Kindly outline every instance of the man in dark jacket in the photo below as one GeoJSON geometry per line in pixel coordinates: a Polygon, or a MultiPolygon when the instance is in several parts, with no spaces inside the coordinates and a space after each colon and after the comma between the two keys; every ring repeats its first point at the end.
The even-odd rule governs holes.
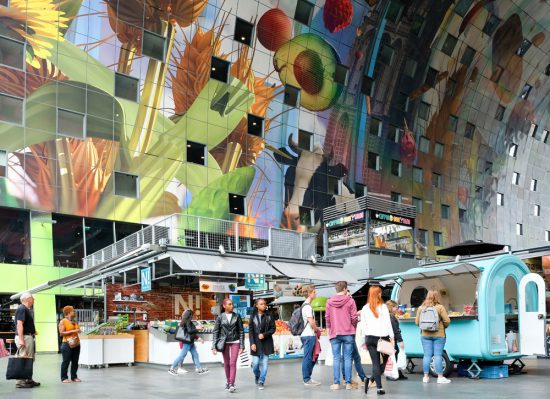
{"type": "Polygon", "coordinates": [[[272,316],[266,312],[266,301],[263,299],[257,299],[255,303],[255,308],[251,315],[249,325],[249,336],[252,359],[252,369],[255,376],[255,380],[256,384],[260,390],[264,390],[265,381],[268,368],[268,356],[274,353],[274,345],[272,335],[276,332],[275,322],[272,316]]]}

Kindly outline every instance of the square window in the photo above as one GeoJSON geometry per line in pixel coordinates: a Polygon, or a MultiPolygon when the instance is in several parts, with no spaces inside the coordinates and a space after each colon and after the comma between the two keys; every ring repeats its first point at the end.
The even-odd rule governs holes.
{"type": "Polygon", "coordinates": [[[72,137],[80,139],[85,139],[85,128],[84,124],[85,120],[85,115],[83,114],[70,111],[62,109],[57,109],[57,133],[61,135],[72,137]]]}
{"type": "Polygon", "coordinates": [[[459,208],[459,222],[466,222],[467,220],[467,210],[465,209],[459,208]]]}
{"type": "Polygon", "coordinates": [[[3,150],[0,150],[0,177],[6,177],[7,175],[8,158],[8,154],[7,151],[3,150]]]}
{"type": "Polygon", "coordinates": [[[516,55],[523,57],[529,49],[530,48],[532,43],[527,39],[523,39],[522,43],[520,45],[516,51],[516,55]]]}
{"type": "Polygon", "coordinates": [[[465,128],[464,137],[465,137],[469,139],[472,139],[474,135],[475,127],[475,125],[469,122],[468,121],[465,128]]]}
{"type": "Polygon", "coordinates": [[[537,191],[538,180],[534,179],[531,179],[530,188],[531,191],[537,191]]]}
{"type": "Polygon", "coordinates": [[[534,138],[536,137],[537,133],[538,126],[534,123],[531,123],[530,129],[529,132],[529,136],[533,137],[534,138]]]}
{"type": "Polygon", "coordinates": [[[483,198],[483,188],[480,186],[476,186],[475,189],[475,198],[478,200],[482,200],[483,198]]]}
{"type": "Polygon", "coordinates": [[[423,181],[423,172],[422,168],[414,167],[413,168],[413,181],[418,183],[422,183],[423,181]]]}
{"type": "Polygon", "coordinates": [[[425,136],[421,136],[419,142],[419,150],[424,153],[429,153],[430,144],[430,140],[426,137],[425,136]]]}
{"type": "Polygon", "coordinates": [[[24,102],[22,98],[20,98],[0,93],[0,120],[7,122],[16,124],[21,125],[23,124],[23,112],[24,102]]]}
{"type": "Polygon", "coordinates": [[[402,201],[402,195],[400,193],[396,192],[391,192],[391,193],[390,197],[391,201],[399,203],[403,202],[402,201]]]}
{"type": "Polygon", "coordinates": [[[398,109],[399,109],[406,112],[407,110],[408,112],[409,98],[408,94],[401,92],[398,94],[397,101],[397,105],[398,109]]]}
{"type": "Polygon", "coordinates": [[[9,7],[10,1],[11,0],[0,0],[0,5],[2,6],[9,7]]]}
{"type": "Polygon", "coordinates": [[[495,119],[499,121],[502,121],[504,117],[504,115],[506,108],[503,106],[499,104],[496,112],[495,119]]]}
{"type": "Polygon", "coordinates": [[[363,76],[361,90],[362,94],[366,95],[367,96],[373,96],[374,88],[374,79],[371,79],[373,78],[367,76],[363,76]]]}
{"type": "Polygon", "coordinates": [[[501,77],[504,70],[501,66],[497,65],[495,65],[493,70],[490,80],[496,83],[498,83],[499,82],[501,77]]]}
{"type": "Polygon", "coordinates": [[[187,142],[186,158],[187,162],[201,165],[206,166],[206,145],[190,141],[187,142]]]}
{"type": "Polygon", "coordinates": [[[311,22],[312,16],[314,9],[314,5],[306,0],[298,0],[295,12],[294,19],[299,22],[307,26],[309,26],[311,22]]]}
{"type": "Polygon", "coordinates": [[[442,178],[441,174],[433,172],[432,175],[432,185],[437,188],[441,188],[442,186],[442,178]]]}
{"type": "Polygon", "coordinates": [[[430,104],[426,102],[422,101],[419,106],[418,116],[419,118],[427,121],[429,118],[430,108],[430,104]]]}
{"type": "Polygon", "coordinates": [[[449,116],[448,125],[448,130],[453,131],[451,132],[456,132],[458,123],[458,117],[455,116],[455,115],[451,115],[449,116]]]}
{"type": "Polygon", "coordinates": [[[400,161],[393,159],[392,158],[391,169],[391,174],[395,176],[401,177],[402,173],[402,164],[400,161]]]}
{"type": "Polygon", "coordinates": [[[456,85],[457,83],[455,79],[449,78],[447,81],[446,90],[445,94],[450,97],[454,96],[455,91],[456,89],[456,85]]]}
{"type": "Polygon", "coordinates": [[[456,5],[453,11],[462,17],[464,17],[465,16],[471,6],[473,2],[473,0],[459,0],[456,5]]]}
{"type": "Polygon", "coordinates": [[[439,71],[431,67],[429,67],[426,75],[425,84],[426,84],[431,87],[435,87],[437,83],[437,79],[438,77],[439,71]]]}
{"type": "Polygon", "coordinates": [[[139,93],[139,79],[123,74],[115,72],[115,96],[118,97],[127,99],[131,101],[137,102],[139,93]]]}
{"type": "Polygon", "coordinates": [[[542,137],[541,135],[541,140],[543,143],[547,143],[549,135],[549,131],[547,130],[543,130],[542,137]]]}
{"type": "Polygon", "coordinates": [[[166,61],[166,38],[162,36],[144,29],[142,39],[142,54],[144,55],[162,62],[166,61]]]}
{"type": "Polygon", "coordinates": [[[532,86],[528,84],[525,84],[520,94],[520,97],[523,99],[527,99],[529,95],[532,88],[532,86]]]}
{"type": "Polygon", "coordinates": [[[452,56],[455,47],[458,41],[458,39],[454,36],[450,34],[448,34],[442,47],[441,50],[445,55],[452,56]]]}
{"type": "Polygon", "coordinates": [[[395,126],[391,125],[388,132],[388,140],[389,140],[395,143],[399,143],[401,136],[402,129],[399,128],[395,126]]]}
{"type": "Polygon", "coordinates": [[[400,19],[402,14],[403,6],[400,0],[391,0],[388,10],[386,14],[386,19],[394,23],[398,22],[400,19]]]}
{"type": "Polygon", "coordinates": [[[229,213],[233,214],[246,215],[245,198],[246,197],[241,195],[230,193],[228,194],[229,198],[229,213]]]}
{"type": "Polygon", "coordinates": [[[403,72],[406,76],[413,78],[415,75],[417,67],[417,61],[411,58],[407,58],[403,72]]]}
{"type": "Polygon", "coordinates": [[[504,206],[504,194],[502,193],[497,193],[497,206],[504,206]]]}
{"type": "Polygon", "coordinates": [[[355,183],[355,198],[359,198],[363,197],[367,195],[367,189],[366,185],[359,183],[355,183]]]}
{"type": "Polygon", "coordinates": [[[334,76],[334,82],[335,82],[342,85],[346,85],[347,83],[348,74],[349,68],[345,65],[341,64],[337,64],[335,69],[334,76]]]}
{"type": "Polygon", "coordinates": [[[25,63],[25,44],[21,42],[2,36],[0,36],[0,64],[19,69],[24,69],[25,63]]]}
{"type": "Polygon", "coordinates": [[[518,145],[513,143],[512,143],[509,149],[509,156],[516,157],[517,153],[518,145]]]}
{"type": "Polygon", "coordinates": [[[139,190],[139,176],[115,171],[115,195],[133,198],[138,198],[139,190]]]}
{"type": "Polygon", "coordinates": [[[371,118],[371,124],[370,122],[369,132],[371,135],[380,136],[381,136],[382,126],[382,121],[376,118],[371,118]]]}
{"type": "Polygon", "coordinates": [[[229,78],[230,62],[226,60],[213,56],[211,58],[211,65],[210,78],[220,81],[227,84],[229,78]]]}
{"type": "Polygon", "coordinates": [[[425,21],[424,17],[420,16],[419,14],[415,14],[412,21],[410,30],[412,34],[418,37],[422,35],[425,25],[425,21]]]}
{"type": "Polygon", "coordinates": [[[450,217],[450,208],[448,205],[442,204],[441,207],[441,218],[444,219],[449,219],[450,217]]]}
{"type": "Polygon", "coordinates": [[[534,216],[540,216],[540,205],[534,205],[534,216]]]}
{"type": "Polygon", "coordinates": [[[486,161],[485,164],[485,173],[490,174],[492,174],[493,170],[493,163],[489,161],[486,161]]]}
{"type": "Polygon", "coordinates": [[[434,155],[438,158],[443,158],[444,154],[444,144],[437,142],[436,141],[434,148],[434,155]]]}
{"type": "Polygon", "coordinates": [[[379,170],[379,155],[373,152],[368,152],[368,168],[374,170],[379,170]]]}
{"type": "Polygon", "coordinates": [[[443,237],[441,232],[435,232],[434,230],[433,234],[434,240],[434,246],[440,247],[443,246],[443,237]]]}
{"type": "Polygon", "coordinates": [[[299,212],[300,224],[306,226],[311,226],[315,223],[313,223],[314,219],[313,213],[313,209],[305,207],[300,206],[299,208],[299,212]]]}
{"type": "Polygon", "coordinates": [[[258,137],[263,137],[264,129],[264,118],[251,114],[247,114],[247,133],[258,137]]]}
{"type": "Polygon", "coordinates": [[[515,185],[519,185],[519,181],[520,175],[518,172],[513,172],[512,180],[512,184],[515,185]]]}
{"type": "Polygon", "coordinates": [[[550,76],[550,64],[548,64],[545,69],[545,72],[544,72],[546,76],[550,76]]]}
{"type": "Polygon", "coordinates": [[[417,214],[418,213],[423,213],[423,203],[422,199],[414,197],[412,197],[412,205],[416,207],[417,214]]]}
{"type": "Polygon", "coordinates": [[[254,24],[251,23],[238,17],[236,19],[234,35],[234,40],[238,42],[242,43],[248,46],[250,46],[252,42],[254,31],[254,24]]]}
{"type": "Polygon", "coordinates": [[[300,129],[298,133],[298,147],[303,150],[308,151],[312,151],[313,139],[313,134],[309,132],[300,129]]]}
{"type": "Polygon", "coordinates": [[[488,36],[492,36],[494,32],[500,23],[500,19],[493,14],[491,14],[487,20],[483,28],[482,29],[483,33],[487,34],[488,36]]]}
{"type": "Polygon", "coordinates": [[[328,194],[339,195],[341,195],[341,180],[337,178],[332,176],[328,176],[327,178],[328,180],[327,184],[328,190],[328,194]]]}
{"type": "Polygon", "coordinates": [[[461,59],[461,63],[469,67],[474,58],[476,53],[475,49],[469,46],[467,46],[466,49],[465,49],[461,59]]]}
{"type": "Polygon", "coordinates": [[[523,225],[520,223],[516,223],[516,234],[519,235],[523,235],[523,225]]]}
{"type": "Polygon", "coordinates": [[[545,231],[545,241],[550,241],[550,231],[546,230],[548,231],[545,231]]]}
{"type": "Polygon", "coordinates": [[[384,64],[388,66],[391,65],[393,57],[394,52],[393,48],[385,44],[383,44],[380,49],[378,54],[378,58],[377,61],[379,61],[384,64]]]}
{"type": "Polygon", "coordinates": [[[290,85],[285,85],[284,94],[284,98],[283,103],[291,107],[297,107],[300,101],[300,89],[290,85]]]}
{"type": "Polygon", "coordinates": [[[428,231],[423,229],[419,229],[418,232],[418,242],[425,247],[428,245],[428,231]]]}

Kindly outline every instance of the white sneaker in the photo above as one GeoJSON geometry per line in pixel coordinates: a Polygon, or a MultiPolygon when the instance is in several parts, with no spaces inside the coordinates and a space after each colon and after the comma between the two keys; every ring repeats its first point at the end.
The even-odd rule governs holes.
{"type": "Polygon", "coordinates": [[[321,384],[321,383],[312,379],[308,380],[310,381],[304,383],[305,386],[311,387],[320,386],[321,384]]]}
{"type": "Polygon", "coordinates": [[[180,368],[177,369],[177,374],[180,375],[188,373],[188,371],[180,367],[180,368]]]}
{"type": "Polygon", "coordinates": [[[424,376],[423,379],[423,383],[429,383],[430,378],[428,377],[430,376],[424,376]]]}
{"type": "Polygon", "coordinates": [[[169,374],[175,376],[177,376],[177,371],[174,369],[170,368],[168,371],[169,374]]]}
{"type": "Polygon", "coordinates": [[[444,377],[438,377],[437,382],[439,384],[446,384],[451,383],[451,380],[444,377]]]}

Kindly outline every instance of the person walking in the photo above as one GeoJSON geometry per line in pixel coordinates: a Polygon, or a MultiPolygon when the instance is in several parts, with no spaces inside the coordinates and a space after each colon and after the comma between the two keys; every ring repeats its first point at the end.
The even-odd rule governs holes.
{"type": "Polygon", "coordinates": [[[265,299],[261,298],[255,301],[255,307],[250,317],[249,326],[249,337],[252,360],[252,370],[255,377],[255,382],[259,389],[263,390],[265,386],[265,382],[268,369],[268,363],[269,355],[274,354],[274,344],[272,336],[276,330],[275,321],[269,312],[266,311],[267,307],[265,299]]]}
{"type": "Polygon", "coordinates": [[[313,387],[321,385],[321,383],[312,379],[311,377],[315,363],[313,360],[313,355],[317,337],[317,334],[321,332],[316,323],[314,316],[313,309],[311,305],[312,300],[316,298],[316,291],[314,285],[304,286],[300,290],[302,296],[307,297],[301,307],[301,313],[304,325],[304,329],[300,336],[302,344],[304,355],[302,363],[302,373],[304,385],[308,387],[313,387]]]}
{"type": "Polygon", "coordinates": [[[356,304],[352,297],[348,295],[347,282],[343,281],[339,281],[335,283],[336,295],[331,297],[326,305],[325,318],[332,350],[333,360],[333,383],[329,389],[336,390],[340,389],[340,384],[341,362],[343,359],[344,378],[346,389],[349,390],[354,388],[351,381],[352,373],[352,360],[356,327],[358,320],[356,304]]]}
{"type": "MultiPolygon", "coordinates": [[[[34,318],[32,310],[34,305],[34,298],[31,293],[26,292],[21,295],[20,300],[21,304],[16,311],[15,316],[16,331],[15,342],[20,356],[25,356],[32,357],[34,363],[35,357],[35,339],[36,331],[34,322],[34,318]]],[[[40,383],[35,381],[32,378],[27,380],[16,380],[16,388],[32,388],[40,386],[40,383]]]]}
{"type": "Polygon", "coordinates": [[[61,381],[64,383],[81,382],[77,375],[80,351],[80,340],[78,335],[81,331],[78,324],[74,321],[75,315],[74,307],[70,306],[65,306],[63,309],[64,318],[59,323],[58,327],[59,333],[62,337],[61,354],[62,354],[61,373],[61,381]],[[71,379],[68,378],[68,373],[69,363],[71,366],[71,379]]]}
{"type": "MultiPolygon", "coordinates": [[[[395,358],[397,359],[398,355],[400,351],[404,351],[404,344],[399,324],[397,317],[398,306],[397,302],[391,300],[387,300],[386,305],[390,313],[390,318],[394,335],[395,347],[395,358]]],[[[402,370],[398,368],[398,373],[399,377],[395,379],[391,377],[386,377],[387,380],[406,380],[409,378],[404,375],[402,370]]]]}
{"type": "Polygon", "coordinates": [[[446,384],[452,381],[443,376],[443,353],[446,340],[446,335],[445,330],[449,325],[451,321],[445,308],[441,303],[440,294],[438,290],[429,290],[425,300],[418,310],[416,316],[416,324],[421,328],[421,340],[424,352],[423,361],[423,373],[424,371],[423,383],[429,383],[429,378],[430,364],[433,356],[435,372],[438,374],[437,383],[442,384],[446,384]]]}
{"type": "Polygon", "coordinates": [[[201,344],[205,341],[197,334],[198,330],[192,320],[193,313],[191,309],[186,309],[182,315],[182,318],[180,322],[180,326],[184,331],[184,336],[180,343],[181,350],[180,353],[174,361],[168,372],[172,375],[176,376],[180,374],[188,373],[181,366],[187,354],[190,352],[195,366],[195,370],[199,375],[203,375],[209,372],[209,370],[201,366],[198,352],[195,345],[195,341],[198,340],[201,344]]]}
{"type": "MultiPolygon", "coordinates": [[[[365,344],[372,360],[373,373],[370,381],[376,382],[377,390],[377,394],[381,395],[385,394],[385,390],[383,389],[381,377],[385,369],[388,355],[378,352],[378,341],[381,339],[393,342],[394,335],[391,323],[389,311],[382,298],[382,291],[380,286],[371,286],[368,292],[368,299],[366,304],[361,311],[361,325],[362,331],[365,336],[365,344]]],[[[365,383],[365,394],[368,390],[369,386],[368,380],[365,383]]]]}
{"type": "Polygon", "coordinates": [[[238,355],[243,353],[245,348],[244,343],[244,332],[243,323],[240,315],[233,312],[234,305],[232,300],[225,298],[222,304],[224,311],[216,319],[213,335],[213,342],[212,351],[215,356],[219,350],[223,354],[224,366],[226,377],[226,384],[225,389],[232,393],[236,392],[235,380],[236,376],[238,355]]]}

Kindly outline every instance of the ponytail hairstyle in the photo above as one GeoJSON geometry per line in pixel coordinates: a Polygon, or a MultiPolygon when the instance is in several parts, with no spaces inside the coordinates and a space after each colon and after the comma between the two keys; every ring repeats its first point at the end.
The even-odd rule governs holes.
{"type": "Polygon", "coordinates": [[[384,303],[381,296],[382,291],[380,286],[371,286],[369,289],[368,293],[368,297],[367,304],[375,317],[378,318],[379,314],[377,308],[384,303]]]}

